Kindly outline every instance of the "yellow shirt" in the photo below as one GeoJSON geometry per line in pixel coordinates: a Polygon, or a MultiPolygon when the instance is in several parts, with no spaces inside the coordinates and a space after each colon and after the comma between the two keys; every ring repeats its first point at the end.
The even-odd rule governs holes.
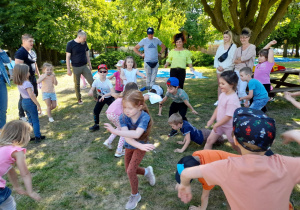
{"type": "Polygon", "coordinates": [[[167,61],[169,63],[171,63],[171,68],[179,68],[186,69],[186,65],[188,64],[192,64],[191,55],[192,55],[190,51],[185,49],[186,50],[179,51],[171,50],[169,53],[167,61]]]}

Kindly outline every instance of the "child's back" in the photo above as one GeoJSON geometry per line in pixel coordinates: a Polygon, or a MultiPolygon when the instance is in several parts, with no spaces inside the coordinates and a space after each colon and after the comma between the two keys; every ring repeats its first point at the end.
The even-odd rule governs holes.
{"type": "Polygon", "coordinates": [[[257,67],[256,65],[255,70],[253,78],[258,80],[259,81],[263,84],[270,84],[270,73],[273,67],[274,63],[275,62],[271,63],[267,61],[265,61],[265,62],[257,64],[257,67]]]}
{"type": "MultiPolygon", "coordinates": [[[[236,93],[235,92],[231,94],[227,95],[226,93],[222,92],[219,97],[218,103],[217,122],[221,120],[226,116],[232,116],[235,110],[239,107],[240,107],[240,102],[238,97],[236,93]]],[[[222,127],[232,127],[232,117],[229,121],[222,125],[222,127]]]]}
{"type": "Polygon", "coordinates": [[[261,99],[266,98],[268,98],[268,93],[265,88],[259,80],[255,79],[251,79],[248,84],[249,90],[253,90],[253,100],[261,99]]]}

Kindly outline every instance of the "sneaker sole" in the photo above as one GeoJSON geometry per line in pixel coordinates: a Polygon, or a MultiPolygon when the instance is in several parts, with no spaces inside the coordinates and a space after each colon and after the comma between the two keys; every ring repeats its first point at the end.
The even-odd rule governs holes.
{"type": "Polygon", "coordinates": [[[131,210],[136,208],[141,199],[141,195],[137,203],[136,202],[136,206],[132,208],[127,208],[125,207],[126,210],[131,210]]]}
{"type": "Polygon", "coordinates": [[[114,156],[115,158],[119,158],[123,156],[125,155],[123,155],[115,154],[114,156]]]}
{"type": "Polygon", "coordinates": [[[154,181],[153,185],[149,183],[151,186],[154,186],[156,182],[156,179],[153,171],[153,167],[151,166],[148,167],[149,171],[148,174],[150,172],[153,176],[154,177],[154,181]]]}

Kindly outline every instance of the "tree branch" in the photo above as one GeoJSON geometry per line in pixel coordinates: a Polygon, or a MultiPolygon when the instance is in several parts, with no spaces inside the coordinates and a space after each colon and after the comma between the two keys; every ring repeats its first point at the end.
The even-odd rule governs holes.
{"type": "Polygon", "coordinates": [[[230,13],[234,26],[236,32],[239,33],[241,32],[240,22],[239,21],[237,11],[237,0],[232,0],[234,1],[229,0],[229,9],[230,13]]]}
{"type": "Polygon", "coordinates": [[[204,11],[211,17],[211,21],[214,26],[217,30],[221,32],[222,30],[222,29],[218,23],[216,19],[215,15],[212,11],[209,5],[208,5],[206,0],[201,0],[202,4],[204,8],[204,11]]]}
{"type": "Polygon", "coordinates": [[[245,20],[247,16],[246,10],[247,12],[246,4],[248,0],[240,0],[240,5],[241,11],[240,15],[241,13],[240,18],[240,26],[242,29],[245,25],[245,20]]]}
{"type": "Polygon", "coordinates": [[[227,24],[225,21],[223,17],[222,6],[222,0],[215,0],[215,7],[213,11],[214,14],[216,18],[216,20],[222,31],[224,31],[228,29],[227,24]]]}
{"type": "Polygon", "coordinates": [[[250,25],[252,21],[253,22],[254,22],[254,18],[257,10],[258,8],[259,0],[250,0],[248,5],[246,14],[247,14],[245,21],[245,25],[250,25]]]}

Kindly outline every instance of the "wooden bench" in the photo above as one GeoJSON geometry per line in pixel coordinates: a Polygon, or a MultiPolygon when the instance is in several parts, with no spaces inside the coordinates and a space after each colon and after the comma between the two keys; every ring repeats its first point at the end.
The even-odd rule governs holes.
{"type": "Polygon", "coordinates": [[[293,92],[300,91],[300,87],[288,87],[286,88],[275,88],[269,92],[272,93],[278,93],[288,91],[289,92],[293,92]]]}

